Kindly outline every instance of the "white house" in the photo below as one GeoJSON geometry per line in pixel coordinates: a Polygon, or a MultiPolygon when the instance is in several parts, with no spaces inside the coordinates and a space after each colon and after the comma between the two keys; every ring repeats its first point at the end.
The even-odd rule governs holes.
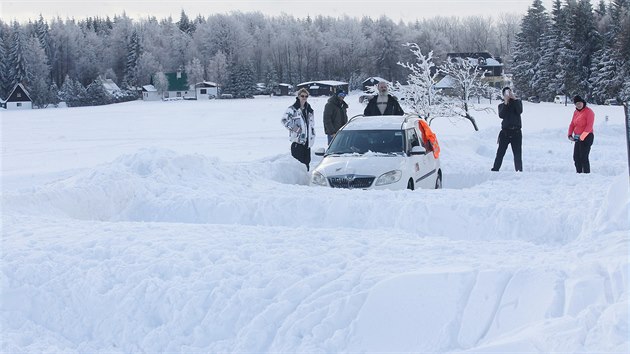
{"type": "Polygon", "coordinates": [[[146,85],[142,86],[142,99],[145,101],[154,101],[161,100],[161,96],[153,85],[146,85]]]}
{"type": "Polygon", "coordinates": [[[13,89],[10,94],[6,100],[2,102],[2,107],[8,110],[25,109],[32,109],[32,100],[28,92],[21,83],[18,83],[13,89]]]}
{"type": "Polygon", "coordinates": [[[208,81],[204,81],[196,84],[195,85],[196,96],[197,100],[217,98],[218,96],[218,84],[213,82],[208,81]]]}

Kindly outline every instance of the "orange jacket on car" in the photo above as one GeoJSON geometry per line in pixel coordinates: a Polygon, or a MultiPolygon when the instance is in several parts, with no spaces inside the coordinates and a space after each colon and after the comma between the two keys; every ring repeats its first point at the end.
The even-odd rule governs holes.
{"type": "Polygon", "coordinates": [[[419,122],[419,130],[421,131],[423,144],[427,151],[432,151],[434,156],[436,159],[439,157],[440,149],[437,139],[436,135],[432,131],[428,123],[425,120],[421,119],[417,122],[419,122]]]}

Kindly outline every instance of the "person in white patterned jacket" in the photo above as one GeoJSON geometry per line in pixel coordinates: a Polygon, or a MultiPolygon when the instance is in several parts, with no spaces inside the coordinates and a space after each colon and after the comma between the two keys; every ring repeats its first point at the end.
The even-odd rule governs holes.
{"type": "Polygon", "coordinates": [[[297,92],[296,102],[287,109],[283,116],[281,121],[285,128],[289,130],[289,140],[292,142],[291,147],[291,153],[294,158],[306,165],[307,171],[309,170],[309,166],[311,159],[311,148],[314,144],[315,136],[314,111],[307,101],[310,92],[303,88],[297,92]]]}

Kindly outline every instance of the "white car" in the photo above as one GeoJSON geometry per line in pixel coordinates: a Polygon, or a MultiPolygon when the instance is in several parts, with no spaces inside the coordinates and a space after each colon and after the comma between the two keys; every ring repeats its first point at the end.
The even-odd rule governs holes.
{"type": "Polygon", "coordinates": [[[401,189],[432,188],[438,189],[442,187],[442,173],[439,160],[422,145],[421,133],[419,129],[419,118],[410,116],[359,116],[352,119],[338,131],[327,150],[320,148],[315,151],[316,155],[325,157],[312,172],[311,185],[338,188],[381,189],[401,189]]]}

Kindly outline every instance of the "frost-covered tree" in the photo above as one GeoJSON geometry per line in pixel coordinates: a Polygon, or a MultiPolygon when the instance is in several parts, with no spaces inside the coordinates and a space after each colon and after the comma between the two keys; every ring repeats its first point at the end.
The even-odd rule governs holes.
{"type": "Polygon", "coordinates": [[[162,71],[159,71],[153,75],[153,85],[163,98],[163,96],[164,92],[168,91],[168,80],[166,76],[162,71]]]}
{"type": "Polygon", "coordinates": [[[227,76],[228,66],[227,57],[224,52],[219,51],[209,60],[206,69],[208,79],[221,85],[227,84],[228,74],[227,76]]]}
{"type": "Polygon", "coordinates": [[[471,114],[472,111],[477,109],[471,99],[475,96],[480,97],[488,92],[488,84],[483,79],[486,73],[478,67],[478,63],[466,58],[450,58],[440,68],[443,73],[449,76],[453,79],[455,96],[455,101],[450,106],[453,115],[462,117],[470,121],[476,131],[478,131],[478,127],[475,119],[471,114]]]}
{"type": "Polygon", "coordinates": [[[50,69],[45,52],[37,38],[33,37],[28,40],[25,46],[24,50],[26,61],[26,65],[29,67],[27,80],[25,84],[31,96],[34,105],[38,107],[46,107],[49,103],[50,69]]]}
{"type": "Polygon", "coordinates": [[[185,71],[187,75],[189,85],[194,85],[204,80],[204,70],[200,60],[198,58],[194,58],[185,66],[185,71]]]}
{"type": "Polygon", "coordinates": [[[150,83],[152,76],[159,71],[160,65],[156,57],[150,52],[144,51],[138,59],[137,68],[137,76],[138,84],[143,85],[150,83]]]}
{"type": "Polygon", "coordinates": [[[405,98],[401,102],[410,111],[423,117],[428,121],[444,113],[444,109],[442,96],[439,91],[435,89],[436,78],[439,73],[433,61],[433,52],[430,52],[425,56],[417,44],[413,43],[408,43],[404,45],[409,48],[416,58],[416,63],[399,63],[399,65],[411,71],[408,76],[406,86],[398,82],[394,88],[393,93],[400,98],[405,98]]]}

